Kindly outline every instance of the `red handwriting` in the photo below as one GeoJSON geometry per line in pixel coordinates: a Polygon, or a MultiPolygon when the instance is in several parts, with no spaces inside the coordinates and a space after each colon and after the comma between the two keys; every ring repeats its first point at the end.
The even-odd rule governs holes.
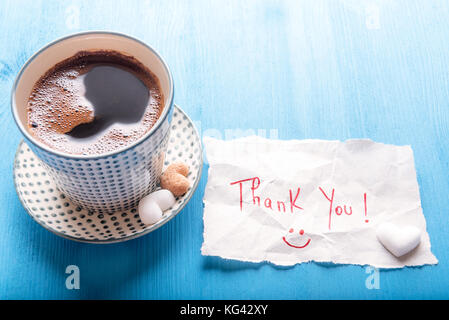
{"type": "Polygon", "coordinates": [[[332,194],[331,198],[328,197],[321,187],[319,187],[320,190],[326,198],[326,199],[330,201],[329,219],[329,223],[328,225],[329,231],[331,228],[331,222],[332,212],[334,196],[334,189],[332,189],[332,194]]]}
{"type": "Polygon", "coordinates": [[[295,208],[303,210],[303,208],[296,205],[296,202],[300,192],[300,188],[297,188],[297,190],[294,200],[292,197],[292,190],[289,190],[290,203],[291,207],[291,211],[293,214],[293,208],[295,208]]]}
{"type": "MultiPolygon", "coordinates": [[[[239,192],[240,196],[239,200],[240,204],[240,210],[243,211],[243,185],[247,182],[251,182],[250,190],[251,190],[253,206],[254,205],[261,207],[261,200],[260,196],[255,195],[255,191],[259,188],[260,184],[260,177],[254,177],[252,178],[244,179],[236,181],[230,183],[230,185],[239,185],[239,192]]],[[[303,208],[297,204],[301,189],[297,187],[295,194],[292,189],[289,189],[289,200],[290,210],[292,214],[295,209],[303,210],[303,208]]],[[[270,197],[266,197],[263,202],[263,207],[273,210],[273,201],[270,197]]],[[[276,201],[277,206],[276,207],[279,212],[286,212],[286,205],[284,201],[276,201]]]]}
{"type": "MultiPolygon", "coordinates": [[[[365,217],[367,217],[367,195],[368,194],[364,193],[364,203],[365,217]]],[[[367,219],[364,221],[367,223],[370,221],[367,219]]]]}
{"type": "MultiPolygon", "coordinates": [[[[301,249],[306,247],[310,244],[311,240],[310,238],[308,239],[304,245],[295,245],[286,240],[286,236],[282,237],[283,241],[289,246],[297,249],[301,249]]],[[[304,235],[304,231],[302,228],[299,232],[299,235],[302,236],[304,235]]],[[[293,233],[294,231],[294,229],[292,227],[290,230],[289,228],[289,233],[293,233]]]]}
{"type": "Polygon", "coordinates": [[[302,246],[298,245],[294,245],[287,241],[285,237],[282,238],[285,243],[289,246],[297,249],[302,249],[306,247],[310,244],[311,240],[312,239],[308,239],[306,243],[303,245],[302,246]]]}
{"type": "MultiPolygon", "coordinates": [[[[333,188],[330,196],[320,187],[318,187],[326,199],[330,202],[329,211],[328,227],[330,231],[331,229],[332,214],[334,211],[337,216],[341,216],[344,212],[345,215],[352,215],[353,211],[352,210],[352,206],[346,205],[347,204],[340,205],[335,207],[335,210],[333,207],[334,203],[334,199],[335,189],[333,188]]],[[[365,218],[367,215],[367,208],[366,197],[366,193],[364,193],[364,198],[365,218]]],[[[370,221],[366,219],[365,222],[367,223],[370,221]]]]}
{"type": "Polygon", "coordinates": [[[242,212],[243,206],[243,183],[245,182],[252,181],[251,192],[252,190],[253,203],[256,204],[256,199],[258,200],[258,204],[260,207],[260,197],[256,197],[254,194],[254,191],[258,188],[260,184],[260,180],[258,177],[254,177],[254,178],[245,179],[229,183],[232,185],[239,183],[240,193],[240,209],[242,212]]]}
{"type": "MultiPolygon", "coordinates": [[[[304,210],[304,208],[298,204],[301,191],[300,187],[288,190],[289,201],[288,204],[284,201],[274,200],[272,198],[268,197],[261,198],[261,195],[256,194],[261,184],[261,179],[258,177],[254,177],[231,182],[230,185],[239,185],[239,197],[240,211],[243,211],[243,202],[244,187],[249,188],[251,195],[252,205],[269,209],[274,211],[276,210],[281,213],[286,213],[287,209],[287,205],[291,213],[295,213],[295,209],[300,210],[304,210]]],[[[340,216],[349,216],[353,215],[353,206],[346,203],[338,204],[335,203],[335,195],[336,191],[333,187],[331,190],[325,191],[320,185],[318,188],[329,204],[328,219],[328,229],[331,231],[333,215],[340,216]]],[[[365,223],[370,222],[367,218],[368,213],[367,204],[367,194],[364,192],[363,197],[365,223]]]]}

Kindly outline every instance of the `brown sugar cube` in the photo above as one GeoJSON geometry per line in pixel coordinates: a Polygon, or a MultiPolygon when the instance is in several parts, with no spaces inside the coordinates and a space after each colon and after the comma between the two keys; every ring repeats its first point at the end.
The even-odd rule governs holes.
{"type": "Polygon", "coordinates": [[[168,166],[164,173],[161,175],[160,180],[161,187],[168,190],[172,192],[174,196],[178,197],[186,193],[190,186],[188,179],[186,177],[189,171],[189,167],[185,164],[181,162],[177,162],[172,164],[168,166]]]}

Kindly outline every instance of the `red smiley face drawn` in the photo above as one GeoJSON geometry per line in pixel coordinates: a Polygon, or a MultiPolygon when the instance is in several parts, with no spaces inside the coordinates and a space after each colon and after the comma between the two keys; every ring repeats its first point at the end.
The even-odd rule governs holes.
{"type": "MultiPolygon", "coordinates": [[[[310,244],[311,240],[310,237],[305,244],[301,246],[292,244],[287,241],[285,236],[282,238],[285,243],[289,246],[294,248],[301,249],[306,247],[310,244]]],[[[301,229],[299,232],[300,236],[303,236],[304,234],[304,230],[301,229]]],[[[289,233],[293,233],[294,231],[295,230],[291,228],[289,231],[289,233]]]]}

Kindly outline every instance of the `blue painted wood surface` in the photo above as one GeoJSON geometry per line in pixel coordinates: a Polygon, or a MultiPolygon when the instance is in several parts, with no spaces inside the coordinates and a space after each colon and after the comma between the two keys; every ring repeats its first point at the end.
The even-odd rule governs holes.
{"type": "Polygon", "coordinates": [[[449,3],[445,1],[361,1],[130,1],[32,1],[0,0],[0,133],[1,139],[0,192],[0,298],[79,299],[98,298],[169,299],[173,298],[246,299],[259,298],[276,299],[339,298],[370,299],[409,298],[449,298],[449,177],[449,3]],[[258,133],[283,139],[302,138],[342,139],[362,137],[393,144],[409,144],[413,147],[423,207],[434,252],[441,262],[436,266],[380,272],[380,288],[370,290],[364,285],[368,275],[365,268],[356,266],[330,266],[310,263],[282,269],[268,264],[251,264],[201,256],[202,231],[202,199],[207,178],[205,170],[197,192],[182,213],[164,227],[139,239],[119,244],[101,246],[76,243],[55,236],[33,222],[21,206],[13,187],[12,170],[14,153],[21,137],[10,115],[9,97],[13,79],[24,62],[43,45],[59,37],[75,32],[94,29],[119,31],[138,37],[158,50],[172,68],[176,89],[176,101],[194,120],[203,134],[229,138],[239,133],[258,133]],[[81,289],[67,291],[65,267],[73,264],[79,266],[81,274],[81,289]]]}

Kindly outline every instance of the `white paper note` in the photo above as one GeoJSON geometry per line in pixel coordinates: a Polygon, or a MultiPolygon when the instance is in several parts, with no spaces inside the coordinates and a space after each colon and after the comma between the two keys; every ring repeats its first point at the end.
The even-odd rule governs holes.
{"type": "Polygon", "coordinates": [[[219,256],[223,258],[254,262],[266,261],[279,265],[291,265],[311,261],[344,264],[369,265],[381,268],[396,268],[438,263],[431,251],[431,246],[421,205],[412,149],[408,146],[397,146],[378,143],[365,139],[349,140],[345,142],[317,140],[271,140],[253,136],[234,140],[224,141],[206,137],[204,141],[209,167],[208,180],[204,197],[204,240],[201,251],[203,255],[219,256]],[[401,258],[394,257],[376,238],[376,226],[387,221],[402,226],[410,225],[418,227],[422,232],[421,244],[414,250],[401,258]]]}

